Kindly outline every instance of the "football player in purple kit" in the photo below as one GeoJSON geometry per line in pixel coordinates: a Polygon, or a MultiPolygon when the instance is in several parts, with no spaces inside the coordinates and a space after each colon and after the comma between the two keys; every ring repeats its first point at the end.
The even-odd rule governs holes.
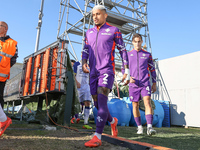
{"type": "Polygon", "coordinates": [[[141,123],[141,119],[139,109],[139,100],[141,100],[142,95],[143,99],[145,107],[145,115],[147,122],[147,133],[148,135],[152,135],[156,134],[156,131],[152,128],[153,114],[151,104],[151,91],[153,94],[156,90],[156,74],[154,65],[151,53],[150,53],[146,51],[141,48],[142,43],[143,43],[141,35],[136,33],[133,37],[132,39],[132,43],[134,47],[134,49],[133,50],[128,52],[129,66],[130,70],[130,74],[129,93],[130,101],[132,101],[133,111],[134,118],[138,127],[137,135],[138,134],[143,134],[143,128],[141,123]],[[149,72],[151,73],[152,81],[152,88],[150,85],[150,76],[149,72]]]}
{"type": "Polygon", "coordinates": [[[130,73],[128,67],[128,58],[124,43],[122,37],[121,33],[118,28],[115,27],[108,24],[106,21],[107,16],[106,9],[103,5],[97,5],[92,9],[92,13],[94,24],[95,22],[95,27],[88,30],[85,37],[85,43],[82,54],[82,67],[84,72],[89,72],[88,68],[90,68],[90,89],[94,102],[94,104],[98,111],[97,115],[96,126],[96,131],[92,139],[84,144],[87,147],[97,147],[101,145],[101,135],[103,131],[106,121],[109,121],[111,125],[111,131],[113,136],[117,136],[118,132],[117,127],[118,120],[110,115],[107,105],[108,94],[109,94],[112,88],[114,80],[115,62],[114,64],[115,45],[118,49],[120,51],[125,68],[125,73],[122,80],[126,80],[126,84],[128,84],[130,79],[130,73]],[[87,62],[88,57],[89,59],[89,66],[87,62]]]}

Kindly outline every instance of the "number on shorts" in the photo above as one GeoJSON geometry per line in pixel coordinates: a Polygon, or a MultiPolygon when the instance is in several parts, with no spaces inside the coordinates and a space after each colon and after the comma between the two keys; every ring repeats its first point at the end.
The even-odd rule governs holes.
{"type": "Polygon", "coordinates": [[[103,83],[101,84],[108,84],[107,81],[108,81],[107,77],[108,79],[108,74],[104,74],[103,83]]]}
{"type": "Polygon", "coordinates": [[[147,92],[148,91],[150,90],[148,85],[146,88],[147,92]]]}

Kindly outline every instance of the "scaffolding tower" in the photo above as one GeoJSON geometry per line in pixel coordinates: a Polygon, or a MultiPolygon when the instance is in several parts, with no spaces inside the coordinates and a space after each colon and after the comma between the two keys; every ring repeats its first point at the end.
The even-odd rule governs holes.
{"type": "MultiPolygon", "coordinates": [[[[151,48],[149,33],[147,17],[147,0],[61,0],[60,3],[57,38],[65,39],[69,41],[70,46],[69,51],[71,58],[78,60],[77,54],[81,54],[84,45],[84,41],[85,33],[88,29],[94,27],[94,24],[92,18],[91,11],[94,6],[98,4],[104,5],[106,7],[108,16],[106,21],[111,25],[118,27],[122,34],[126,47],[127,51],[132,50],[132,37],[135,33],[139,33],[143,36],[143,40],[144,46],[143,48],[152,53],[151,48]]],[[[115,59],[116,67],[121,65],[121,59],[117,49],[115,52],[115,59]]]]}

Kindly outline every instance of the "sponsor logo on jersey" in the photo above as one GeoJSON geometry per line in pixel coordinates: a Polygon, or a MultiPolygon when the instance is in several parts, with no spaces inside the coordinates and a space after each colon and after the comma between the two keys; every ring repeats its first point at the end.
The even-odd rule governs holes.
{"type": "Polygon", "coordinates": [[[89,34],[93,33],[93,31],[90,31],[89,34]]]}
{"type": "Polygon", "coordinates": [[[132,54],[130,54],[130,56],[135,56],[132,54]]]}
{"type": "Polygon", "coordinates": [[[101,35],[112,35],[112,33],[101,33],[101,35]]]}
{"type": "Polygon", "coordinates": [[[147,57],[139,57],[142,59],[147,59],[147,57]]]}

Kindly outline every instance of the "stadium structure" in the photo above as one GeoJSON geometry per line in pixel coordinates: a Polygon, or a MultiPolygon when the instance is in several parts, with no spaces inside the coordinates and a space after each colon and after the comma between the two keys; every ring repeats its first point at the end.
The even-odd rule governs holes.
{"type": "MultiPolygon", "coordinates": [[[[64,80],[69,77],[66,72],[68,66],[63,65],[70,59],[74,59],[78,61],[78,54],[80,55],[84,45],[85,32],[90,28],[94,27],[91,11],[94,6],[100,4],[106,7],[108,16],[107,21],[110,25],[118,27],[122,34],[127,51],[132,50],[132,36],[136,33],[140,33],[143,37],[144,49],[152,53],[147,16],[147,0],[86,0],[82,1],[72,0],[60,0],[60,5],[57,34],[57,42],[55,42],[38,51],[38,48],[40,36],[40,31],[42,23],[43,9],[44,0],[41,0],[41,8],[39,13],[39,17],[35,49],[36,52],[24,58],[24,61],[21,74],[16,76],[18,81],[13,82],[10,80],[7,85],[6,89],[4,93],[6,102],[13,101],[13,107],[14,105],[14,99],[21,100],[23,105],[23,100],[31,99],[38,102],[38,108],[42,106],[42,102],[45,97],[47,92],[50,99],[54,99],[56,95],[59,99],[64,92],[68,96],[72,95],[67,93],[73,93],[73,91],[65,91],[64,80]],[[16,88],[10,88],[14,82],[16,88]],[[19,94],[17,87],[20,87],[19,94]],[[67,55],[64,55],[66,51],[67,55]],[[70,58],[67,58],[69,54],[70,58]],[[13,92],[9,91],[13,89],[13,92]]],[[[115,52],[115,67],[116,71],[115,75],[116,83],[120,82],[122,78],[121,69],[121,57],[117,49],[115,52]]],[[[110,93],[109,99],[116,97],[116,94],[110,93]]],[[[68,106],[72,105],[70,102],[68,106]]],[[[71,97],[72,99],[75,97],[71,96],[71,97]]],[[[68,116],[68,122],[70,117],[68,116]]]]}
{"type": "MultiPolygon", "coordinates": [[[[41,6],[39,14],[39,18],[37,30],[37,34],[35,48],[35,53],[30,55],[25,58],[22,69],[22,73],[18,77],[18,81],[16,87],[20,84],[19,98],[18,95],[17,89],[13,89],[17,99],[24,99],[36,97],[37,100],[39,94],[44,96],[39,96],[40,106],[42,105],[42,99],[45,97],[44,92],[52,92],[63,93],[63,88],[65,87],[61,83],[64,78],[63,64],[67,61],[67,56],[63,54],[66,49],[70,57],[70,59],[74,59],[78,61],[78,54],[80,55],[84,45],[85,32],[90,28],[94,27],[91,11],[94,6],[99,4],[105,6],[107,10],[108,17],[107,22],[111,25],[118,27],[122,34],[125,44],[127,51],[132,50],[132,42],[131,44],[132,36],[136,33],[140,33],[143,37],[144,46],[143,48],[152,53],[151,47],[148,24],[147,15],[147,0],[80,0],[60,0],[60,6],[58,23],[57,36],[58,41],[49,45],[42,49],[38,51],[40,35],[40,31],[42,23],[43,11],[44,0],[41,0],[41,6]],[[61,45],[64,41],[65,46],[61,45]],[[49,74],[47,78],[45,74],[49,74]]],[[[115,54],[116,81],[120,82],[122,76],[121,71],[121,60],[120,55],[116,49],[115,54]]],[[[7,100],[11,102],[13,98],[9,91],[9,85],[4,92],[7,100]]],[[[10,81],[10,85],[14,82],[10,81]]],[[[115,94],[111,94],[111,99],[113,95],[115,94]]]]}
{"type": "MultiPolygon", "coordinates": [[[[149,32],[147,16],[147,0],[86,0],[82,1],[72,0],[61,0],[60,3],[59,19],[58,24],[58,29],[57,38],[66,39],[69,41],[70,48],[70,53],[72,57],[78,60],[77,54],[83,47],[84,43],[85,31],[94,26],[92,18],[91,11],[94,6],[98,4],[104,5],[107,9],[108,19],[107,17],[107,22],[111,25],[118,27],[121,32],[123,36],[123,39],[126,44],[127,51],[132,49],[132,42],[131,44],[132,36],[136,33],[140,33],[143,37],[144,45],[146,50],[151,52],[151,46],[149,32]],[[81,40],[76,40],[79,36],[81,40]],[[79,46],[77,51],[77,45],[79,46]],[[73,15],[76,14],[76,16],[73,15]]],[[[119,55],[116,49],[115,62],[120,63],[119,55]]]]}

